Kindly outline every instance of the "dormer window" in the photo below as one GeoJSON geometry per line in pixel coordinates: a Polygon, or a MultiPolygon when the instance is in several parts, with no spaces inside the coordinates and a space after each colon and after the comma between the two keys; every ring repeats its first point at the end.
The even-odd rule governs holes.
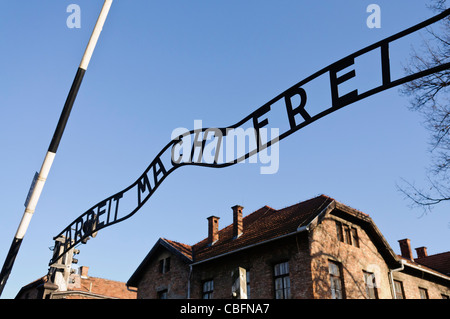
{"type": "Polygon", "coordinates": [[[336,225],[337,239],[341,242],[343,242],[349,245],[355,246],[355,247],[359,248],[359,240],[358,233],[356,228],[346,224],[339,222],[341,221],[336,221],[336,225]]]}
{"type": "Polygon", "coordinates": [[[166,257],[168,258],[162,259],[159,262],[159,273],[163,274],[169,272],[170,270],[170,257],[166,257]]]}
{"type": "Polygon", "coordinates": [[[354,246],[358,248],[359,248],[359,240],[358,236],[357,229],[352,227],[351,229],[352,241],[353,246],[354,246]]]}

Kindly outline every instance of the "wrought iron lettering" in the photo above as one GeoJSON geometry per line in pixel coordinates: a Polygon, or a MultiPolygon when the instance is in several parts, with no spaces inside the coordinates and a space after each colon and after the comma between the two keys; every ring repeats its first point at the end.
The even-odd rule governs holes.
{"type": "Polygon", "coordinates": [[[161,151],[155,158],[144,173],[129,187],[95,205],[75,220],[54,238],[63,236],[67,238],[65,250],[60,256],[55,256],[51,262],[57,259],[75,245],[86,240],[99,230],[129,218],[137,212],[153,194],[166,177],[177,168],[186,165],[193,165],[219,168],[229,166],[240,162],[244,160],[319,119],[341,108],[375,94],[418,78],[450,68],[450,62],[417,73],[392,80],[389,56],[390,43],[403,37],[426,27],[450,15],[450,9],[430,19],[390,37],[369,46],[346,57],[326,67],[291,87],[268,102],[234,125],[226,128],[205,128],[188,131],[173,138],[161,151]],[[359,92],[356,88],[345,94],[339,94],[339,88],[358,74],[355,64],[355,59],[372,51],[378,51],[381,64],[381,84],[363,92],[359,92]],[[254,130],[255,147],[244,154],[238,155],[232,158],[221,158],[220,153],[223,149],[222,145],[233,138],[233,130],[243,129],[246,125],[254,130]],[[308,93],[304,86],[322,76],[327,76],[329,80],[329,93],[331,100],[331,105],[313,113],[308,102],[308,93]],[[261,128],[270,126],[272,112],[282,112],[288,124],[287,129],[264,144],[260,137],[261,128]],[[128,207],[128,211],[121,211],[119,203],[126,198],[135,203],[128,207]],[[212,160],[201,160],[206,152],[212,160]],[[189,147],[187,153],[179,153],[185,146],[189,147]],[[298,104],[293,104],[293,99],[299,100],[298,104]],[[346,69],[350,69],[343,74],[337,75],[346,69]],[[280,111],[280,102],[283,107],[280,111]]]}

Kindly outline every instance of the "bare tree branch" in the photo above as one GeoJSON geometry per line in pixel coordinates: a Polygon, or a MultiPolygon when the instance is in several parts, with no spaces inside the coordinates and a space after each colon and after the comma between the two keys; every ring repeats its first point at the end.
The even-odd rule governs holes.
{"type": "MultiPolygon", "coordinates": [[[[401,93],[411,98],[410,110],[421,112],[425,119],[424,126],[430,133],[429,145],[432,159],[429,171],[433,176],[433,178],[428,177],[429,191],[424,191],[403,179],[404,186],[396,186],[414,206],[422,207],[426,211],[430,211],[435,206],[445,201],[450,201],[450,154],[450,105],[449,101],[450,85],[450,70],[447,69],[407,83],[401,88],[401,93]]],[[[411,74],[432,67],[446,63],[450,61],[450,17],[446,17],[437,27],[427,29],[426,37],[423,38],[421,51],[413,47],[409,63],[404,69],[407,74],[411,74]]],[[[442,11],[448,8],[445,0],[432,0],[428,8],[434,11],[442,11]]]]}

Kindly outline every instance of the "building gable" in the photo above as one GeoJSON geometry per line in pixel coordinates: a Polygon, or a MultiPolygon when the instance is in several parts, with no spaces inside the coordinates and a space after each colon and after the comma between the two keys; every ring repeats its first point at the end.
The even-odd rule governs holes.
{"type": "Polygon", "coordinates": [[[188,264],[192,262],[192,258],[191,247],[187,245],[166,239],[160,238],[155,244],[147,255],[130,278],[126,285],[138,287],[140,281],[147,270],[149,264],[156,262],[160,255],[162,251],[166,251],[180,259],[184,263],[188,264]]]}
{"type": "MultiPolygon", "coordinates": [[[[396,255],[376,225],[368,215],[324,195],[321,195],[279,210],[265,206],[244,217],[242,215],[243,206],[237,205],[233,206],[233,224],[219,229],[219,217],[211,215],[208,219],[208,237],[193,245],[187,245],[164,238],[160,238],[131,277],[127,284],[140,288],[146,285],[140,281],[144,280],[152,286],[146,287],[150,293],[140,295],[155,298],[154,291],[165,292],[176,289],[164,287],[175,287],[173,278],[182,279],[180,285],[185,285],[188,297],[192,291],[198,297],[205,281],[215,273],[220,273],[217,284],[226,287],[230,276],[224,274],[238,267],[247,267],[255,275],[259,267],[265,267],[264,273],[270,274],[274,259],[267,255],[267,246],[271,255],[282,248],[278,245],[289,243],[286,252],[293,247],[293,262],[297,267],[303,267],[301,280],[296,273],[292,273],[293,279],[312,283],[311,291],[317,299],[330,294],[327,285],[328,279],[318,282],[316,277],[311,278],[311,274],[320,269],[323,275],[328,278],[328,265],[330,261],[339,261],[346,267],[347,285],[356,287],[354,293],[349,291],[349,298],[365,298],[365,276],[372,273],[382,274],[375,276],[383,281],[382,298],[391,298],[391,278],[387,274],[404,266],[400,257],[396,255]],[[184,265],[178,275],[165,276],[165,281],[161,280],[159,286],[155,282],[162,279],[155,274],[158,259],[161,259],[161,250],[172,254],[184,265]],[[336,221],[344,224],[359,232],[361,239],[361,246],[352,247],[340,244],[336,238],[336,221]],[[258,262],[258,267],[252,270],[253,261],[248,259],[249,254],[258,259],[265,258],[263,263],[258,262]],[[318,293],[319,284],[324,290],[325,294],[318,293]],[[326,236],[333,236],[332,241],[327,242],[326,236]],[[256,251],[262,253],[265,257],[254,255],[256,251]],[[343,252],[348,258],[340,258],[343,252]],[[307,264],[299,266],[300,260],[307,264]],[[320,232],[326,237],[317,237],[320,232]]],[[[180,290],[177,290],[177,296],[181,296],[180,290]]],[[[270,281],[269,286],[265,286],[260,289],[270,288],[270,281]]],[[[230,292],[226,291],[224,296],[230,292]]]]}

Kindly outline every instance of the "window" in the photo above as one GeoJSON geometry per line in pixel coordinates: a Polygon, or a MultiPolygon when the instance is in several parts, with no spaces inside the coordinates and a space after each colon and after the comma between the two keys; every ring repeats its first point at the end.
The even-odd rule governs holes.
{"type": "Polygon", "coordinates": [[[419,286],[419,290],[420,298],[423,299],[429,299],[428,293],[427,289],[423,288],[420,288],[419,286]]]}
{"type": "Polygon", "coordinates": [[[351,233],[350,227],[348,225],[344,225],[344,241],[345,243],[350,245],[352,244],[351,233]]]}
{"type": "Polygon", "coordinates": [[[352,227],[351,229],[352,241],[353,245],[358,248],[359,248],[359,240],[357,232],[357,229],[352,227]]]}
{"type": "Polygon", "coordinates": [[[358,248],[359,248],[359,239],[357,229],[348,225],[342,223],[338,221],[336,221],[336,227],[337,239],[341,242],[343,242],[347,244],[352,245],[358,248]]]}
{"type": "Polygon", "coordinates": [[[245,299],[249,299],[250,297],[250,271],[244,268],[240,267],[239,268],[232,272],[232,298],[235,299],[235,298],[239,299],[244,298],[244,287],[245,289],[245,299]],[[242,280],[244,275],[245,275],[245,282],[240,281],[242,280]]]}
{"type": "Polygon", "coordinates": [[[374,274],[369,272],[363,271],[364,275],[365,284],[366,288],[367,298],[370,299],[378,299],[378,294],[376,286],[376,281],[375,276],[374,274]]]}
{"type": "Polygon", "coordinates": [[[275,291],[275,298],[278,299],[290,299],[290,287],[289,270],[289,266],[288,262],[285,262],[274,265],[274,269],[275,291]]]}
{"type": "Polygon", "coordinates": [[[336,225],[337,237],[339,241],[344,242],[342,230],[342,223],[338,221],[336,221],[336,225]]]}
{"type": "Polygon", "coordinates": [[[157,292],[157,298],[160,299],[167,299],[167,288],[166,290],[162,290],[157,292]]]}
{"type": "Polygon", "coordinates": [[[162,259],[160,260],[159,265],[159,272],[163,274],[169,272],[170,270],[170,257],[166,257],[168,258],[162,259]]]}
{"type": "Polygon", "coordinates": [[[395,299],[405,299],[404,291],[402,282],[395,280],[394,281],[394,287],[395,299]]]}
{"type": "Polygon", "coordinates": [[[247,295],[247,299],[250,299],[250,272],[248,269],[246,272],[246,281],[247,295]]]}
{"type": "Polygon", "coordinates": [[[342,276],[341,275],[341,267],[339,263],[329,260],[329,274],[330,278],[331,296],[332,299],[344,299],[343,280],[342,276]]]}
{"type": "Polygon", "coordinates": [[[213,297],[214,284],[213,280],[208,280],[203,283],[202,294],[202,298],[205,299],[212,299],[213,297]]]}

